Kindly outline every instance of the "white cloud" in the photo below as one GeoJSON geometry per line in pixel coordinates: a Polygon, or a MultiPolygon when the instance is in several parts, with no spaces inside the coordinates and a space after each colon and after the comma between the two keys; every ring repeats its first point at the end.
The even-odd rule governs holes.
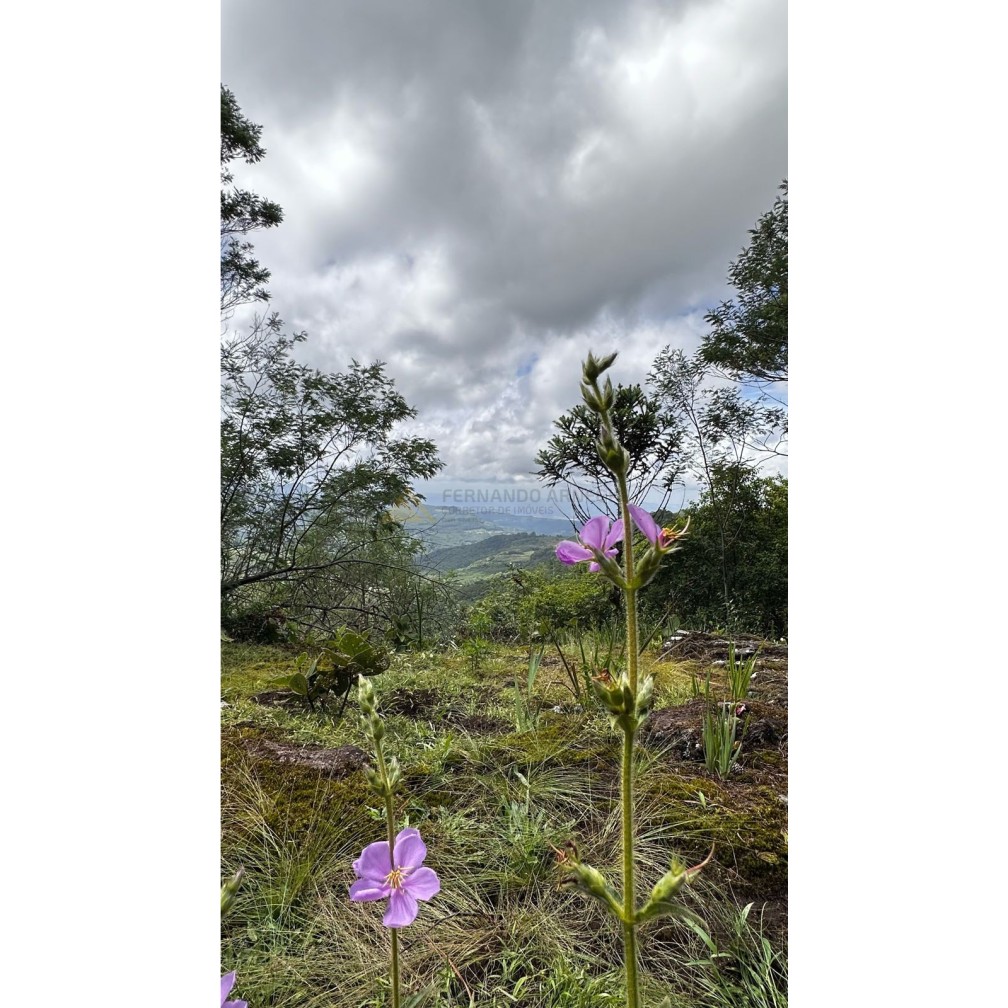
{"type": "Polygon", "coordinates": [[[223,5],[223,78],[248,116],[262,125],[266,159],[236,172],[243,184],[283,205],[285,223],[256,237],[257,255],[272,271],[273,305],[292,327],[310,333],[298,353],[319,367],[339,371],[351,357],[385,360],[400,389],[421,412],[415,427],[435,439],[448,466],[445,478],[522,479],[531,469],[557,415],[576,403],[580,361],[587,349],[622,351],[613,380],[640,381],[665,343],[693,349],[703,333],[702,313],[724,296],[727,267],[747,241],[747,230],[771,203],[786,169],[786,7],[782,0],[668,3],[512,2],[504,4],[327,0],[288,6],[249,0],[223,5]]]}

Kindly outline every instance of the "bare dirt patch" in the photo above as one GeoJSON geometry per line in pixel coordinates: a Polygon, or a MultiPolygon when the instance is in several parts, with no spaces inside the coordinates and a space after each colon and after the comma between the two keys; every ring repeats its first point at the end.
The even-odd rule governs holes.
{"type": "Polygon", "coordinates": [[[363,768],[368,761],[368,755],[357,746],[345,745],[334,748],[328,748],[312,743],[294,744],[277,741],[264,737],[242,739],[242,745],[252,756],[273,762],[313,770],[332,778],[341,779],[363,768]]]}

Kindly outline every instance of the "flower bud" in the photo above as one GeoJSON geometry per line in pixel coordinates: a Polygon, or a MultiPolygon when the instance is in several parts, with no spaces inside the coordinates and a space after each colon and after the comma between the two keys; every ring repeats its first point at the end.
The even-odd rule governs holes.
{"type": "Polygon", "coordinates": [[[689,868],[674,859],[669,870],[655,885],[646,903],[635,915],[635,922],[639,923],[665,915],[681,915],[682,909],[674,899],[684,885],[688,884],[713,857],[714,847],[705,859],[697,865],[689,868]]]}
{"type": "Polygon", "coordinates": [[[606,673],[605,677],[599,676],[592,679],[591,683],[593,692],[603,704],[611,713],[619,715],[627,713],[626,696],[623,685],[625,680],[621,676],[619,680],[614,680],[606,673]]]}
{"type": "Polygon", "coordinates": [[[374,714],[376,709],[375,696],[373,687],[369,681],[363,676],[358,676],[358,700],[361,711],[365,714],[374,714]]]}
{"type": "Polygon", "coordinates": [[[639,685],[635,705],[635,711],[639,723],[645,719],[649,712],[653,701],[654,681],[654,677],[648,674],[639,685]]]}
{"type": "Polygon", "coordinates": [[[387,779],[389,791],[394,794],[399,788],[402,782],[402,772],[397,757],[393,756],[388,760],[387,767],[387,779]]]}
{"type": "Polygon", "coordinates": [[[564,866],[566,873],[564,883],[575,887],[595,899],[622,921],[623,911],[617,896],[612,887],[601,873],[590,865],[579,862],[566,862],[564,866]]]}
{"type": "Polygon", "coordinates": [[[600,359],[596,359],[590,351],[583,365],[583,371],[584,381],[588,383],[594,384],[602,373],[610,367],[616,358],[618,352],[614,352],[600,359]]]}
{"type": "Polygon", "coordinates": [[[582,396],[587,406],[595,413],[601,413],[603,410],[602,402],[593,385],[582,383],[581,388],[582,396]]]}
{"type": "Polygon", "coordinates": [[[231,879],[224,883],[221,890],[221,914],[224,915],[230,911],[234,904],[244,873],[244,868],[240,867],[231,879]]]}

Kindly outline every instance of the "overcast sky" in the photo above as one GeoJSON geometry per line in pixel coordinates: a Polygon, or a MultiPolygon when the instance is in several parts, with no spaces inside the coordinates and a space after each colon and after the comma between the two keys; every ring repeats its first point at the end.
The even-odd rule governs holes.
{"type": "Polygon", "coordinates": [[[238,182],[284,207],[284,223],[253,238],[260,261],[272,270],[273,306],[292,329],[309,331],[299,356],[321,368],[340,371],[350,359],[382,359],[408,401],[420,411],[415,429],[434,439],[448,467],[425,489],[433,505],[448,486],[525,484],[556,417],[578,402],[579,363],[587,351],[619,350],[613,382],[642,382],[655,355],[667,344],[693,350],[706,330],[703,313],[727,295],[726,272],[787,173],[786,10],[785,0],[605,0],[290,0],[224,0],[222,7],[222,78],[249,119],[262,125],[266,156],[256,167],[235,166],[238,182]]]}

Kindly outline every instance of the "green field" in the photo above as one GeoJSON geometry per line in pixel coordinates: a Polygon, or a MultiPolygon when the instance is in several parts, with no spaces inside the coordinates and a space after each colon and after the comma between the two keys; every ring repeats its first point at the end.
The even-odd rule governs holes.
{"type": "MultiPolygon", "coordinates": [[[[528,652],[498,645],[475,656],[449,650],[395,654],[390,670],[373,679],[387,730],[386,748],[402,762],[406,783],[398,808],[399,824],[419,827],[443,887],[400,936],[404,1005],[613,1006],[623,1004],[620,938],[615,922],[580,893],[561,887],[554,851],[572,839],[597,868],[618,879],[620,830],[617,738],[599,709],[584,713],[564,685],[560,660],[547,654],[533,696],[534,728],[517,729],[515,677],[525,678],[528,652]]],[[[269,706],[251,699],[291,668],[292,655],[281,648],[226,643],[222,654],[222,869],[225,876],[243,866],[246,875],[234,909],[223,921],[222,964],[241,978],[235,993],[257,1008],[357,1008],[387,1003],[388,934],[375,905],[348,900],[352,863],[365,845],[384,836],[383,817],[360,768],[367,746],[352,699],[341,721],[292,706],[269,706]]],[[[636,798],[638,883],[645,893],[675,856],[695,864],[715,845],[715,860],[685,898],[717,942],[717,957],[684,925],[658,921],[640,930],[646,1006],[670,995],[673,1005],[784,1005],[786,984],[786,738],[747,751],[724,781],[682,756],[667,739],[645,736],[639,748],[636,798]],[[748,903],[754,904],[745,923],[738,916],[748,903]]],[[[704,664],[665,661],[650,652],[642,663],[657,679],[654,721],[691,709],[691,678],[704,664]]],[[[778,663],[763,670],[767,691],[784,681],[778,663]]]]}

